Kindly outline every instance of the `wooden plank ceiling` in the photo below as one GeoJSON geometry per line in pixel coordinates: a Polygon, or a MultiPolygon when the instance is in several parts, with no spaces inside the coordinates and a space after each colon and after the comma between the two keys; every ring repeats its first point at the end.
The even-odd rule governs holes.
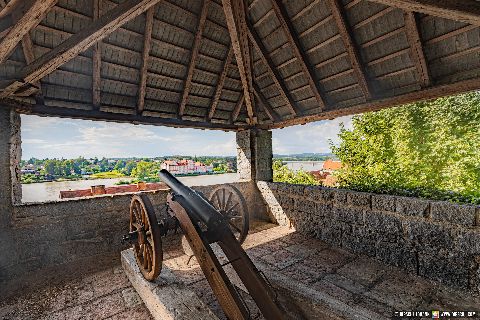
{"type": "Polygon", "coordinates": [[[411,102],[480,89],[480,2],[475,0],[445,1],[421,0],[203,0],[0,0],[0,107],[12,107],[22,113],[86,119],[227,130],[239,130],[249,127],[276,128],[384,108],[411,102]]]}

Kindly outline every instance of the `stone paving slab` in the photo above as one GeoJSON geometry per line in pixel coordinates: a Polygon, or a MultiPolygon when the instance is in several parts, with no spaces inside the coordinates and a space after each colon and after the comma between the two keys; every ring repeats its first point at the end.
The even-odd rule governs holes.
{"type": "MultiPolygon", "coordinates": [[[[280,299],[286,297],[294,308],[300,308],[299,319],[387,319],[392,317],[394,311],[406,308],[420,310],[471,310],[480,311],[480,298],[407,273],[397,268],[386,265],[366,256],[356,255],[296,232],[292,229],[267,224],[253,231],[246,239],[244,247],[258,268],[265,274],[279,294],[280,299]]],[[[55,286],[21,296],[16,299],[0,302],[0,319],[148,319],[152,319],[144,304],[139,301],[121,267],[117,267],[86,275],[76,281],[70,281],[61,286],[55,286]]],[[[165,243],[165,265],[198,296],[219,319],[226,319],[196,261],[184,255],[178,241],[171,239],[165,243]]],[[[242,296],[251,310],[252,319],[262,319],[249,295],[241,291],[242,296]]]]}

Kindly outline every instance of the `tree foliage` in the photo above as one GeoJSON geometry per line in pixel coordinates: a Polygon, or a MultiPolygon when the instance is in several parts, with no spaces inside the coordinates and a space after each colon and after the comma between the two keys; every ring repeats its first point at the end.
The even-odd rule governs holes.
{"type": "Polygon", "coordinates": [[[332,145],[332,151],[344,164],[343,168],[336,173],[340,187],[358,190],[426,197],[436,199],[448,199],[459,202],[480,203],[480,93],[470,93],[424,102],[420,102],[353,117],[353,130],[346,130],[343,126],[339,135],[341,142],[339,146],[332,145]]]}
{"type": "Polygon", "coordinates": [[[321,183],[315,179],[313,175],[307,172],[300,170],[296,172],[290,169],[279,160],[275,160],[273,163],[273,182],[282,182],[294,184],[300,184],[317,185],[321,183]]]}

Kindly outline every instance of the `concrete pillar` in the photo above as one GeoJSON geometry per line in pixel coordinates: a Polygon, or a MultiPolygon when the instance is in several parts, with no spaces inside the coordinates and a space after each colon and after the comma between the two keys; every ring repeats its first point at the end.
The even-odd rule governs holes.
{"type": "Polygon", "coordinates": [[[272,131],[252,129],[237,132],[236,136],[237,148],[237,168],[239,175],[240,181],[272,181],[273,177],[272,164],[272,131]]]}

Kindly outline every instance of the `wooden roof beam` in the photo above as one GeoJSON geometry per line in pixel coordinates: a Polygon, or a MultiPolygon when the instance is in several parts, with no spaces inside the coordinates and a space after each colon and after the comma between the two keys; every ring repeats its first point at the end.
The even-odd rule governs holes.
{"type": "Polygon", "coordinates": [[[142,114],[144,110],[146,90],[146,86],[148,73],[148,62],[152,39],[152,35],[154,15],[154,8],[152,7],[147,11],[146,16],[145,28],[142,60],[142,64],[140,72],[140,82],[138,94],[137,114],[142,114]]]}
{"type": "Polygon", "coordinates": [[[435,16],[456,21],[459,21],[474,25],[480,26],[480,5],[477,1],[469,0],[457,0],[453,1],[443,0],[368,0],[370,1],[380,3],[385,5],[399,8],[406,11],[419,12],[429,15],[435,16]]]}
{"type": "MultiPolygon", "coordinates": [[[[14,81],[0,92],[0,98],[6,97],[14,93],[15,91],[28,84],[32,84],[49,74],[87,49],[97,42],[105,38],[124,24],[138,16],[162,0],[127,0],[100,17],[100,19],[90,25],[86,28],[70,37],[50,51],[46,53],[21,70],[17,77],[23,81],[14,81]]],[[[45,3],[48,1],[39,1],[45,3]]]]}
{"type": "MultiPolygon", "coordinates": [[[[18,44],[29,31],[38,25],[52,7],[56,4],[57,0],[30,0],[23,3],[22,5],[16,3],[19,1],[13,1],[13,11],[19,10],[18,13],[20,15],[22,10],[24,13],[8,32],[2,40],[0,40],[0,63],[3,63],[10,55],[18,44]]],[[[2,11],[2,13],[8,10],[9,6],[7,5],[2,11]]]]}
{"type": "MultiPolygon", "coordinates": [[[[46,117],[50,116],[64,118],[77,119],[92,120],[122,123],[156,125],[175,127],[198,128],[216,130],[224,130],[235,131],[242,128],[248,128],[248,126],[243,125],[235,125],[227,123],[211,123],[188,120],[182,120],[174,118],[165,118],[153,116],[143,116],[135,114],[113,113],[100,110],[85,110],[52,105],[38,104],[33,105],[12,99],[8,98],[2,100],[2,104],[6,107],[12,108],[21,114],[31,114],[46,117]]],[[[60,101],[54,102],[60,104],[60,101]]]]}
{"type": "Polygon", "coordinates": [[[231,114],[230,122],[233,124],[237,119],[241,109],[244,104],[244,96],[242,92],[241,94],[234,109],[231,114]]]}
{"type": "Polygon", "coordinates": [[[358,82],[367,100],[370,100],[372,96],[372,91],[367,80],[367,78],[364,66],[362,64],[358,48],[352,37],[350,29],[346,21],[345,15],[341,6],[340,0],[328,0],[332,15],[336,24],[346,49],[351,64],[358,82]]]}
{"type": "Polygon", "coordinates": [[[289,43],[292,48],[297,59],[301,66],[302,70],[307,78],[308,82],[313,93],[319,106],[320,112],[325,108],[325,104],[324,99],[321,94],[321,90],[318,79],[316,79],[314,71],[307,63],[308,60],[306,55],[302,49],[298,37],[297,33],[294,28],[291,22],[288,18],[288,15],[283,5],[281,0],[271,0],[272,6],[275,12],[276,16],[285,32],[289,43]]]}
{"type": "Polygon", "coordinates": [[[294,117],[295,116],[300,113],[296,107],[293,99],[290,94],[277,69],[268,55],[267,51],[262,42],[259,36],[253,26],[249,23],[247,23],[249,30],[249,37],[255,48],[259,54],[260,59],[267,68],[267,72],[273,80],[280,92],[280,94],[287,104],[287,106],[290,110],[294,117]]]}
{"type": "Polygon", "coordinates": [[[7,3],[6,4],[5,0],[0,0],[0,19],[5,17],[13,13],[18,6],[20,5],[23,0],[11,0],[7,3]]]}
{"type": "Polygon", "coordinates": [[[253,77],[251,67],[251,62],[250,49],[248,39],[248,28],[246,22],[246,10],[244,0],[222,0],[223,7],[229,32],[242,84],[245,102],[247,110],[248,120],[249,124],[256,124],[257,120],[254,114],[253,83],[253,77]]]}
{"type": "Polygon", "coordinates": [[[265,97],[256,83],[254,83],[254,93],[257,98],[259,101],[265,112],[270,119],[271,121],[276,122],[281,120],[280,116],[276,113],[276,112],[270,105],[268,101],[265,97]]]}
{"type": "Polygon", "coordinates": [[[432,86],[421,90],[386,98],[379,99],[367,102],[350,107],[341,108],[320,114],[310,115],[282,121],[268,126],[260,126],[261,128],[270,129],[278,128],[311,122],[367,112],[376,111],[386,108],[420,101],[424,101],[466,92],[474,91],[480,89],[480,78],[473,78],[475,79],[464,80],[454,83],[449,84],[432,86]]]}
{"type": "Polygon", "coordinates": [[[411,12],[405,12],[404,16],[406,32],[408,41],[410,46],[412,59],[414,61],[419,77],[421,87],[426,87],[430,86],[431,82],[431,78],[429,73],[428,66],[424,53],[420,34],[416,18],[415,13],[411,12]]]}
{"type": "MultiPolygon", "coordinates": [[[[93,105],[96,109],[100,109],[101,99],[101,52],[100,41],[95,43],[93,47],[92,66],[92,99],[93,105]]],[[[100,0],[93,0],[93,22],[97,21],[100,17],[100,0]]]]}
{"type": "Polygon", "coordinates": [[[233,49],[231,45],[230,47],[227,54],[227,55],[223,68],[222,74],[220,76],[217,84],[213,102],[208,115],[208,121],[211,121],[215,112],[217,106],[219,102],[220,98],[224,85],[233,56],[233,49]]]}
{"type": "Polygon", "coordinates": [[[178,115],[181,119],[184,113],[188,97],[191,87],[193,75],[200,48],[201,40],[207,16],[208,11],[208,7],[210,3],[210,0],[204,0],[201,13],[197,27],[197,31],[195,37],[194,43],[192,49],[189,66],[183,89],[183,93],[179,108],[178,115]]]}

